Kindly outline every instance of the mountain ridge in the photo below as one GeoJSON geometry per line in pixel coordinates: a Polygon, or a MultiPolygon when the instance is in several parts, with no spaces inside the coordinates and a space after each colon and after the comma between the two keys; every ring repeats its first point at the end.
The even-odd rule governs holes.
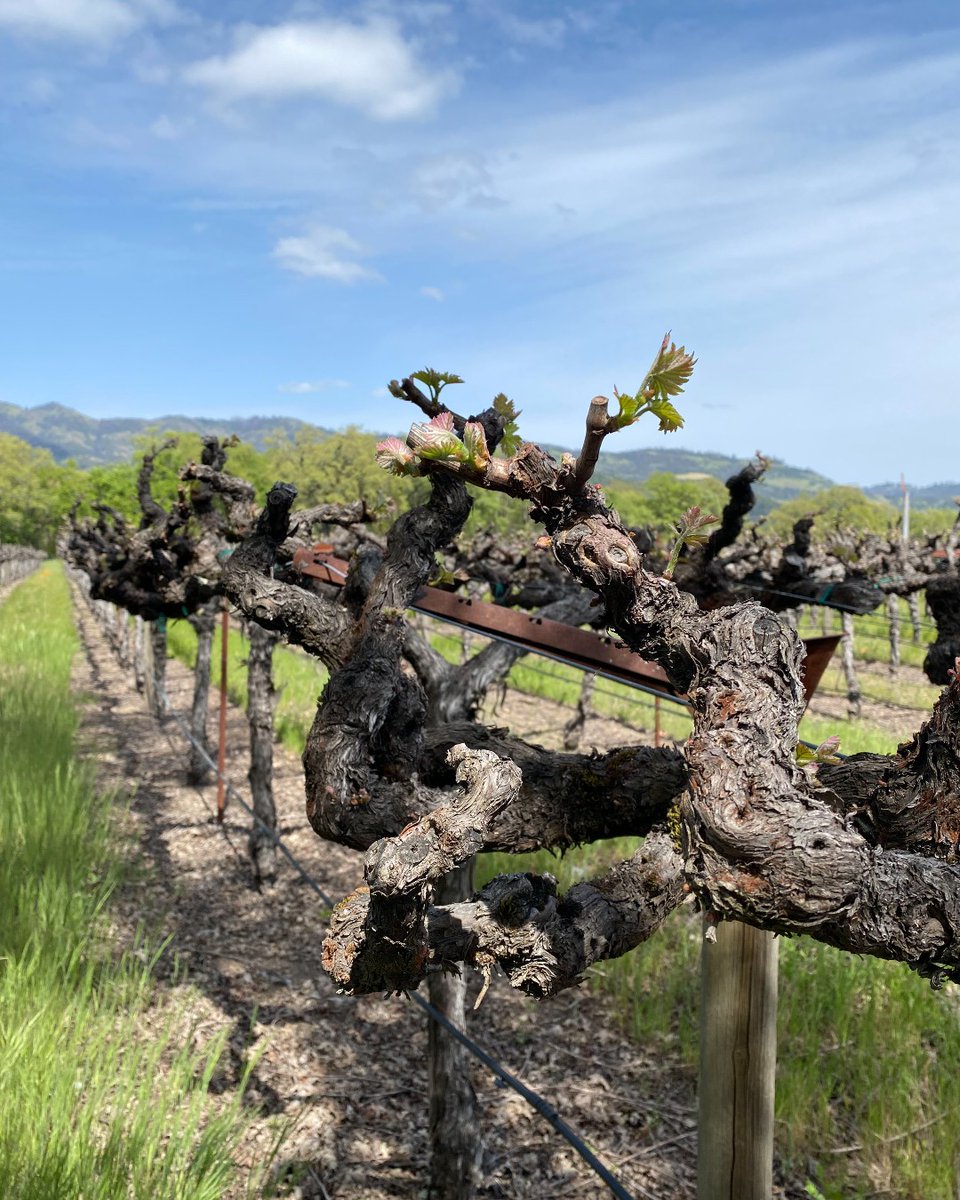
{"type": "MultiPolygon", "coordinates": [[[[95,418],[55,401],[30,408],[0,401],[0,432],[11,434],[37,447],[48,449],[58,463],[72,459],[81,469],[128,460],[134,451],[134,439],[144,434],[171,431],[226,435],[235,434],[261,451],[270,436],[282,434],[292,437],[301,429],[318,429],[325,435],[332,431],[293,417],[260,416],[217,419],[173,414],[150,419],[133,417],[95,418]]],[[[655,446],[628,451],[604,450],[595,473],[597,482],[640,484],[652,474],[663,471],[679,476],[709,475],[724,482],[749,460],[714,452],[698,452],[655,446]]],[[[759,516],[794,496],[832,486],[835,481],[811,469],[796,467],[775,459],[757,488],[758,501],[754,512],[759,516]]],[[[960,495],[960,482],[947,482],[911,489],[911,504],[916,508],[952,506],[954,495],[960,495]]],[[[882,483],[861,488],[868,496],[885,499],[898,506],[901,502],[900,484],[882,483]]],[[[547,446],[555,454],[563,453],[563,447],[547,446]]]]}
{"type": "Polygon", "coordinates": [[[295,434],[299,429],[312,427],[298,418],[261,416],[228,419],[198,418],[175,414],[149,419],[132,417],[94,418],[54,401],[31,409],[0,401],[0,431],[18,437],[32,445],[48,450],[59,464],[71,459],[82,469],[128,460],[134,451],[134,440],[137,436],[154,432],[208,433],[223,436],[235,434],[258,449],[264,449],[267,437],[277,433],[295,434]]]}

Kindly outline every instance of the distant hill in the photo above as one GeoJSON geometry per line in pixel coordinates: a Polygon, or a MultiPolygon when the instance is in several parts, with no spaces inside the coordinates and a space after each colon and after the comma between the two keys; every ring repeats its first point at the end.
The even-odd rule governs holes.
{"type": "MultiPolygon", "coordinates": [[[[935,507],[953,510],[955,505],[954,497],[960,497],[960,484],[953,482],[945,482],[921,487],[909,487],[911,507],[919,509],[935,507]]],[[[899,507],[902,502],[902,495],[899,483],[891,483],[869,486],[863,490],[870,496],[887,500],[899,507]]]]}
{"type": "MultiPolygon", "coordinates": [[[[0,401],[0,432],[12,434],[35,446],[48,449],[59,463],[71,458],[82,468],[128,460],[133,453],[135,437],[164,430],[237,436],[258,449],[265,448],[267,438],[278,433],[294,436],[299,429],[318,428],[298,419],[285,417],[251,417],[226,420],[170,415],[153,418],[93,418],[55,402],[29,409],[0,401]]],[[[724,482],[749,460],[708,452],[692,452],[671,448],[649,447],[627,452],[609,452],[605,446],[595,476],[598,482],[640,484],[652,474],[666,472],[680,476],[710,475],[724,482]]],[[[830,486],[833,481],[817,472],[774,461],[758,488],[755,515],[763,515],[788,498],[830,486]]],[[[910,490],[913,508],[953,507],[953,497],[960,494],[960,483],[945,483],[910,490]]],[[[864,488],[868,495],[885,498],[899,506],[901,499],[899,484],[890,483],[864,488]]],[[[558,447],[547,447],[558,456],[563,450],[558,447]]]]}
{"type": "Polygon", "coordinates": [[[259,449],[263,449],[268,436],[280,432],[292,435],[299,429],[307,427],[307,422],[285,417],[254,417],[223,420],[170,415],[148,420],[136,418],[91,418],[71,408],[54,403],[31,408],[0,402],[0,431],[16,436],[32,445],[49,450],[58,463],[72,458],[81,469],[130,459],[134,446],[134,438],[145,433],[165,431],[207,433],[223,436],[234,434],[259,449]]]}
{"type": "MultiPolygon", "coordinates": [[[[667,448],[644,448],[623,453],[610,452],[604,447],[595,475],[597,481],[603,483],[624,482],[640,484],[652,474],[665,472],[679,476],[710,475],[723,482],[742,468],[749,459],[710,453],[692,452],[667,448]]],[[[832,485],[832,480],[811,470],[793,467],[774,459],[770,468],[756,488],[757,500],[755,515],[763,515],[784,501],[805,492],[813,492],[832,485]]]]}

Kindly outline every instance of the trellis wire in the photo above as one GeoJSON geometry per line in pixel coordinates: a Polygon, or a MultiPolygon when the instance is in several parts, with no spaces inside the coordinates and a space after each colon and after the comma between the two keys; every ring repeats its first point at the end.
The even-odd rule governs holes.
{"type": "MultiPolygon", "coordinates": [[[[872,620],[881,621],[886,625],[888,618],[875,612],[862,613],[853,607],[822,600],[818,597],[811,597],[788,591],[767,587],[761,584],[753,584],[741,582],[735,585],[746,589],[798,600],[798,606],[807,605],[814,607],[823,607],[842,612],[848,612],[865,620],[872,620]]],[[[936,630],[936,624],[928,619],[922,617],[919,623],[921,627],[936,630]]],[[[908,616],[899,615],[896,619],[901,623],[912,623],[912,619],[908,616]]]]}
{"type": "MultiPolygon", "coordinates": [[[[409,998],[460,1042],[499,1079],[529,1103],[569,1144],[606,1185],[617,1200],[635,1200],[632,1195],[546,1100],[507,1070],[471,1038],[459,1029],[439,1010],[416,992],[408,994],[409,998]]],[[[173,707],[164,689],[155,676],[155,683],[165,711],[171,715],[189,742],[196,747],[222,782],[226,790],[270,837],[303,879],[326,905],[332,909],[334,902],[288,848],[278,833],[267,826],[246,802],[234,784],[221,772],[204,747],[197,742],[185,720],[173,707]]]]}
{"type": "MultiPolygon", "coordinates": [[[[507,1070],[472,1039],[453,1024],[444,1014],[416,992],[410,992],[408,996],[461,1043],[505,1084],[513,1089],[533,1107],[577,1152],[580,1156],[603,1181],[618,1200],[633,1200],[632,1196],[548,1102],[507,1070]]],[[[269,836],[304,880],[327,906],[332,908],[334,903],[308,871],[296,858],[275,830],[271,830],[254,812],[231,781],[219,771],[217,765],[193,736],[187,724],[171,705],[167,695],[157,681],[157,688],[165,709],[174,719],[187,739],[196,747],[223,782],[225,789],[269,836]]]]}

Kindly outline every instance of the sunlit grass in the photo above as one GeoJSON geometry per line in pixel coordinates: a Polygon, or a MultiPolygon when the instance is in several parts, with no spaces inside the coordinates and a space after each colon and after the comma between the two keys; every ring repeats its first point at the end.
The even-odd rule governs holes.
{"type": "Polygon", "coordinates": [[[71,664],[77,645],[66,584],[61,569],[49,564],[15,590],[0,610],[0,975],[0,1195],[6,1200],[129,1200],[216,1200],[234,1179],[233,1150],[243,1125],[241,1088],[227,1101],[213,1105],[206,1089],[224,1048],[222,1037],[198,1052],[182,1035],[182,1015],[174,1006],[159,1004],[147,954],[112,954],[105,940],[105,913],[119,872],[110,798],[97,793],[90,768],[75,757],[78,714],[69,690],[71,664]]]}
{"type": "MultiPolygon", "coordinates": [[[[952,989],[938,994],[904,966],[845,954],[806,938],[782,939],[776,1153],[792,1177],[807,1182],[829,1200],[861,1200],[881,1196],[912,1200],[955,1200],[960,1159],[960,1034],[957,999],[952,989]]],[[[695,1073],[698,1055],[701,918],[688,906],[673,914],[654,938],[625,957],[598,965],[589,972],[589,984],[611,998],[625,1027],[634,1037],[695,1073]]],[[[482,855],[478,859],[477,886],[499,873],[528,870],[556,875],[561,890],[600,873],[632,853],[638,839],[623,838],[558,854],[482,855]]],[[[510,687],[569,706],[577,703],[582,677],[580,670],[531,655],[512,668],[510,687]]],[[[837,732],[845,752],[893,753],[901,736],[865,722],[807,716],[801,726],[801,736],[816,743],[837,732]]],[[[653,699],[612,681],[598,680],[593,711],[651,730],[653,726],[653,699]]],[[[278,650],[278,664],[291,654],[298,684],[290,688],[303,712],[289,717],[288,728],[298,731],[296,748],[301,749],[319,691],[317,667],[300,655],[278,650]]],[[[665,701],[660,705],[663,734],[682,742],[691,728],[688,714],[665,701]]],[[[454,662],[461,661],[461,636],[432,625],[432,644],[454,662]]],[[[887,694],[883,676],[869,677],[879,699],[898,698],[895,683],[887,694]]],[[[930,697],[924,684],[905,694],[911,701],[930,697]]]]}
{"type": "MultiPolygon", "coordinates": [[[[295,648],[277,644],[273,656],[273,679],[278,695],[274,729],[281,743],[297,753],[302,753],[316,709],[318,699],[327,678],[327,672],[319,661],[295,648]]],[[[249,650],[249,640],[232,625],[228,636],[227,693],[233,702],[246,709],[247,702],[247,678],[246,661],[249,650]]],[[[191,668],[195,667],[198,636],[186,620],[167,624],[168,652],[191,668]]],[[[220,688],[221,628],[218,620],[212,655],[212,686],[220,688]]]]}

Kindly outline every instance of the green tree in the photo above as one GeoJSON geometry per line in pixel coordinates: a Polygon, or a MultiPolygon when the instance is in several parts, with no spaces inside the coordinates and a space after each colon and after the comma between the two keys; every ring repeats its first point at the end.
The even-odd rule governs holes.
{"type": "Polygon", "coordinates": [[[228,450],[226,470],[230,473],[244,479],[254,486],[258,502],[263,503],[270,488],[280,477],[276,472],[270,452],[257,450],[251,443],[240,442],[228,450]]]}
{"type": "Polygon", "coordinates": [[[610,501],[627,524],[635,526],[651,526],[658,531],[671,532],[681,515],[693,505],[699,505],[703,510],[719,515],[728,498],[727,490],[721,482],[710,476],[679,477],[668,473],[654,473],[639,486],[616,480],[604,489],[610,501]]]}
{"type": "Polygon", "coordinates": [[[898,509],[887,501],[872,499],[858,488],[846,485],[836,485],[808,495],[799,496],[785,502],[772,511],[767,518],[766,527],[777,539],[786,540],[790,538],[794,524],[800,518],[811,516],[817,518],[812,533],[815,538],[839,529],[854,529],[866,532],[886,533],[896,528],[901,518],[898,509]]]}
{"type": "Polygon", "coordinates": [[[72,501],[72,479],[80,474],[73,465],[58,467],[49,451],[35,447],[12,435],[0,433],[0,541],[36,546],[49,552],[53,551],[57,530],[72,501]]]}
{"type": "Polygon", "coordinates": [[[139,521],[140,512],[137,500],[137,481],[138,465],[128,462],[97,466],[78,473],[75,496],[84,500],[80,511],[81,515],[90,515],[93,503],[102,503],[116,509],[135,524],[139,521]]]}
{"type": "Polygon", "coordinates": [[[391,498],[401,511],[419,502],[427,493],[426,483],[417,480],[411,488],[410,481],[388,475],[377,466],[375,450],[378,438],[353,426],[332,435],[313,428],[298,431],[293,439],[286,437],[277,439],[266,454],[267,462],[275,469],[274,479],[294,480],[298,488],[298,504],[305,507],[324,502],[347,503],[363,498],[372,506],[379,506],[391,498]]]}

